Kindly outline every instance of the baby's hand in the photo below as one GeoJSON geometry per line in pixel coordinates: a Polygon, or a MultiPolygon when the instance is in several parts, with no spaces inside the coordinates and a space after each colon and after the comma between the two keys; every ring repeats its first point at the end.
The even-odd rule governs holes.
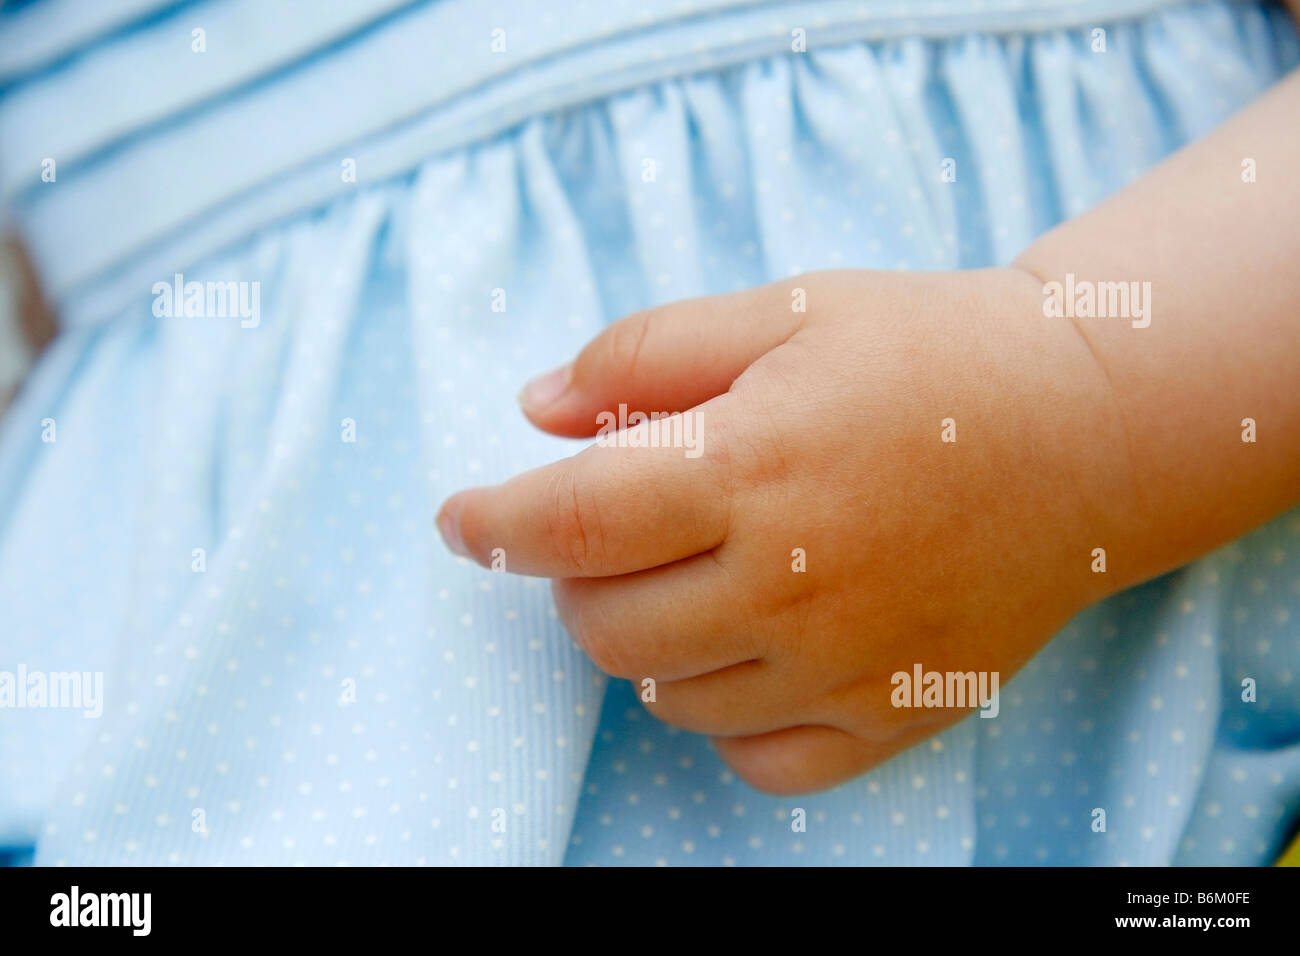
{"type": "Polygon", "coordinates": [[[670,724],[712,735],[723,758],[750,784],[771,792],[813,791],[850,778],[970,712],[962,707],[895,707],[916,692],[892,680],[896,672],[989,672],[1005,681],[1078,610],[1108,592],[1095,550],[1133,502],[1123,427],[1105,376],[1070,320],[1044,317],[1042,283],[1015,269],[929,275],[850,271],[812,274],[741,293],[672,304],[625,318],[594,339],[572,366],[532,384],[521,397],[530,420],[551,433],[590,437],[626,404],[629,413],[685,412],[687,419],[638,425],[573,457],[493,487],[462,491],[446,502],[437,522],[451,548],[489,566],[495,553],[509,571],[553,577],[556,603],[572,635],[602,670],[634,681],[651,713],[670,724]]]}

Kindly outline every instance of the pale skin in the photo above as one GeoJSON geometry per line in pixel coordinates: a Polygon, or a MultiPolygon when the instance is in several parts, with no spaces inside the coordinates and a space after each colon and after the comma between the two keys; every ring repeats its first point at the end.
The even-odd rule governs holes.
{"type": "Polygon", "coordinates": [[[650,712],[672,725],[709,735],[736,774],[763,791],[789,793],[823,789],[859,774],[969,712],[891,706],[891,675],[921,662],[928,671],[998,671],[1004,683],[1076,613],[1093,602],[1190,561],[1273,517],[1300,499],[1300,84],[1298,72],[1218,129],[1095,209],[1039,238],[1011,267],[955,273],[822,272],[734,294],[679,302],[629,316],[607,328],[566,368],[529,385],[520,400],[535,426],[562,436],[593,436],[598,413],[619,408],[697,413],[703,454],[689,459],[680,448],[593,447],[497,486],[464,490],[444,503],[437,523],[451,548],[487,565],[494,548],[504,549],[509,571],[553,578],[556,604],[570,634],[603,671],[657,686],[650,712]],[[1125,318],[1045,318],[1043,286],[1068,274],[1091,281],[1150,281],[1152,324],[1137,329],[1125,318]],[[1254,159],[1258,181],[1242,182],[1244,158],[1254,159]],[[791,309],[795,288],[806,290],[806,313],[791,309]],[[1246,417],[1257,423],[1257,441],[1242,441],[1246,417]],[[956,442],[942,441],[944,419],[955,421],[956,442]],[[795,548],[806,553],[806,572],[792,569],[795,548]],[[1095,548],[1106,549],[1106,572],[1096,572],[1095,548]]]}

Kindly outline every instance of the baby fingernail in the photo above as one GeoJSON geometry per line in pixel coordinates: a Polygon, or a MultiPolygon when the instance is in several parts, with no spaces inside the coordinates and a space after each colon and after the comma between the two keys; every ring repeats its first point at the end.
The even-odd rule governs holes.
{"type": "Polygon", "coordinates": [[[572,362],[561,367],[530,380],[520,392],[519,401],[524,408],[532,410],[541,410],[552,404],[567,391],[572,379],[572,362]]]}
{"type": "Polygon", "coordinates": [[[438,516],[436,522],[438,529],[448,548],[455,554],[468,557],[469,553],[464,544],[459,528],[458,514],[454,508],[445,507],[438,516]]]}

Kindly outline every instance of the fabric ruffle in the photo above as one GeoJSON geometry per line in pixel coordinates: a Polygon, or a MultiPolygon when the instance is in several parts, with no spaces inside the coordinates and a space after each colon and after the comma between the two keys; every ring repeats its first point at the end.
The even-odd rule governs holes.
{"type": "MultiPolygon", "coordinates": [[[[576,3],[562,15],[535,0],[416,2],[412,0],[317,0],[306,18],[295,0],[44,0],[0,16],[0,195],[21,220],[48,293],[68,321],[90,321],[121,310],[156,274],[203,260],[249,235],[357,190],[339,171],[344,163],[355,163],[356,183],[374,185],[408,174],[430,157],[502,134],[529,118],[676,77],[802,49],[815,51],[848,43],[1079,30],[1084,34],[1170,6],[1174,0],[810,0],[772,3],[749,0],[640,0],[635,4],[576,3]]],[[[905,94],[893,104],[910,108],[905,87],[922,54],[914,49],[888,89],[905,94]]],[[[1043,45],[1036,68],[1073,72],[1078,64],[1043,45]]],[[[1091,72],[1103,94],[1115,81],[1101,64],[1126,65],[1131,55],[1105,57],[1091,72]]],[[[1213,74],[1183,89],[1230,99],[1213,74]]],[[[1261,29],[1221,18],[1229,46],[1235,29],[1261,29]]],[[[965,91],[980,102],[982,75],[965,91]]],[[[942,55],[956,66],[980,57],[942,55]]],[[[1277,51],[1269,51],[1257,69],[1269,70],[1277,51]]],[[[1026,88],[1020,76],[1007,75],[1010,87],[1026,88]]]]}

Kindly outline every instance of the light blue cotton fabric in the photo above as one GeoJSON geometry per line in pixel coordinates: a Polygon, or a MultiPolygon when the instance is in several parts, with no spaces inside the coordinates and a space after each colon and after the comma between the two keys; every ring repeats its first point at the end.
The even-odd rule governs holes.
{"type": "Polygon", "coordinates": [[[513,399],[526,377],[568,359],[608,321],[652,303],[750,286],[818,267],[949,269],[1005,263],[1049,226],[1090,206],[1255,97],[1300,60],[1295,30],[1280,8],[1224,2],[749,3],[736,0],[603,4],[319,2],[309,16],[295,3],[43,0],[0,15],[0,186],[66,326],[0,423],[0,670],[103,672],[103,716],[67,709],[0,709],[0,845],[34,847],[36,863],[581,864],[1264,863],[1300,821],[1300,515],[1285,516],[1206,560],[1084,612],[1004,688],[996,720],[970,719],[837,790],[796,800],[763,797],[730,775],[703,738],[667,729],[642,712],[627,684],[603,679],[562,632],[545,582],[489,572],[448,555],[431,526],[436,505],[458,487],[501,480],[581,447],[530,430],[513,399]],[[184,279],[259,283],[258,319],[156,317],[153,287],[184,279]],[[1258,681],[1257,701],[1241,701],[1243,679],[1258,681]],[[1092,832],[1093,809],[1107,810],[1107,832],[1092,832]]]}

